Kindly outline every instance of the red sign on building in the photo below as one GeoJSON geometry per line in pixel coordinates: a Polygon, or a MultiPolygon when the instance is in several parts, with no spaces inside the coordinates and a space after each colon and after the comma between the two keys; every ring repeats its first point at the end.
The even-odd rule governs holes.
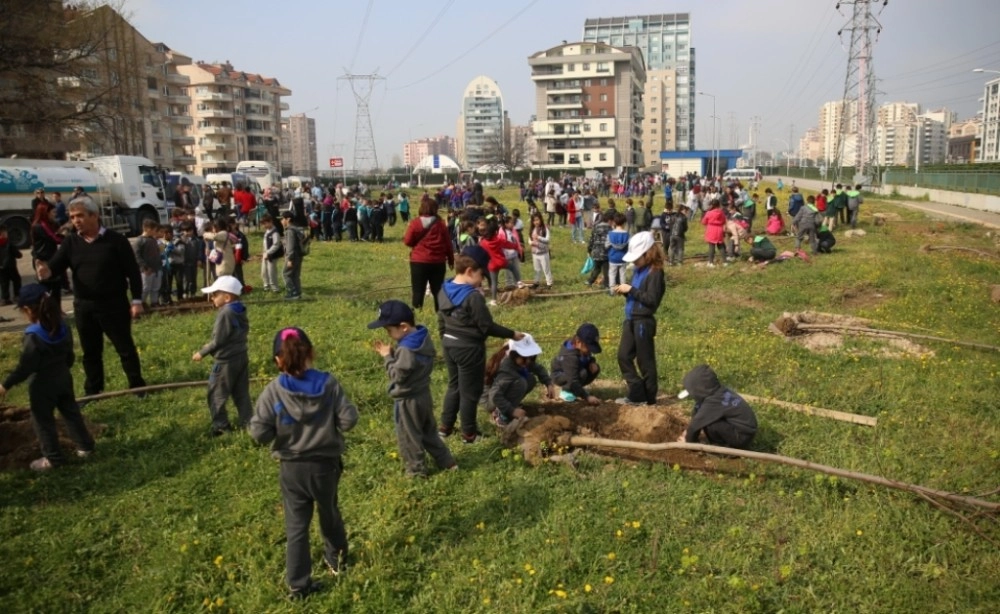
{"type": "Polygon", "coordinates": [[[343,168],[344,164],[343,158],[339,157],[335,157],[333,158],[329,158],[329,168],[343,168]]]}

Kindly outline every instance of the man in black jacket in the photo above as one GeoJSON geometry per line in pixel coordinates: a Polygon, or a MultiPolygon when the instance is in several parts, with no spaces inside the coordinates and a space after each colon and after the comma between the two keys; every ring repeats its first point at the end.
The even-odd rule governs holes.
{"type": "Polygon", "coordinates": [[[716,374],[709,366],[704,364],[695,367],[683,377],[684,390],[677,396],[682,399],[690,396],[695,402],[691,421],[685,433],[678,438],[679,442],[697,443],[703,431],[710,444],[727,447],[745,449],[749,447],[757,431],[757,421],[753,410],[743,398],[720,383],[716,374]]]}
{"type": "Polygon", "coordinates": [[[142,279],[134,253],[127,239],[119,233],[101,226],[97,205],[87,196],[72,200],[69,205],[70,220],[76,231],[65,239],[50,261],[36,264],[39,279],[62,275],[67,268],[72,269],[74,293],[74,315],[82,349],[85,378],[84,390],[88,396],[104,391],[103,336],[107,336],[117,350],[130,389],[145,386],[138,355],[131,333],[131,320],[142,315],[142,279]],[[131,306],[128,297],[129,290],[132,296],[131,306]]]}

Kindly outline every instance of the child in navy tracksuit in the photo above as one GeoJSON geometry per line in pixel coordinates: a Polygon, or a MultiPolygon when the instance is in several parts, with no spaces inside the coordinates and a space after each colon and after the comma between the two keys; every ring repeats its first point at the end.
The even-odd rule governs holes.
{"type": "Polygon", "coordinates": [[[40,284],[30,284],[21,288],[17,304],[32,324],[25,330],[19,364],[0,386],[0,401],[10,388],[30,378],[29,395],[33,427],[38,438],[43,456],[29,464],[32,470],[45,471],[63,463],[64,458],[59,444],[54,412],[58,409],[77,448],[77,457],[88,457],[94,449],[94,441],[85,424],[74,395],[73,379],[70,370],[74,360],[72,333],[63,321],[58,298],[50,293],[48,288],[40,284]]]}
{"type": "Polygon", "coordinates": [[[531,336],[526,334],[521,340],[508,342],[492,356],[487,366],[485,384],[489,387],[483,395],[483,402],[493,421],[498,427],[504,427],[516,419],[523,418],[527,415],[522,405],[523,400],[536,386],[539,382],[546,386],[545,398],[555,399],[555,390],[550,377],[544,366],[537,364],[537,358],[541,353],[541,349],[531,336]]]}
{"type": "Polygon", "coordinates": [[[298,328],[290,327],[277,332],[273,342],[273,356],[281,375],[267,385],[257,401],[249,432],[261,444],[271,443],[272,456],[280,460],[279,481],[282,494],[287,543],[286,558],[286,580],[291,590],[289,597],[295,599],[303,598],[321,589],[321,584],[311,579],[312,566],[309,535],[314,506],[318,511],[324,544],[324,562],[330,574],[337,575],[346,569],[348,552],[347,536],[338,504],[338,487],[343,468],[342,455],[346,446],[342,433],[354,427],[358,419],[358,411],[332,374],[313,369],[314,349],[306,333],[298,328]]]}
{"type": "MultiPolygon", "coordinates": [[[[625,226],[626,221],[624,215],[617,212],[614,216],[614,229],[609,233],[606,241],[609,266],[609,288],[625,282],[625,269],[627,265],[623,258],[627,251],[629,239],[629,234],[625,226]]],[[[613,295],[614,291],[608,290],[613,295]]]]}
{"type": "Polygon", "coordinates": [[[585,400],[588,404],[595,405],[600,404],[600,399],[590,394],[585,387],[594,381],[600,373],[600,368],[594,356],[602,351],[599,341],[599,331],[595,325],[585,322],[578,329],[574,337],[564,342],[550,365],[553,383],[561,387],[560,398],[565,401],[585,400]]]}
{"type": "Polygon", "coordinates": [[[627,262],[634,262],[636,267],[631,284],[621,284],[614,289],[616,293],[626,296],[625,318],[618,353],[618,363],[628,388],[627,396],[616,400],[621,404],[655,404],[658,390],[655,348],[656,323],[655,315],[665,291],[664,264],[664,254],[655,242],[650,231],[635,234],[629,242],[629,250],[623,259],[627,262]]]}
{"type": "Polygon", "coordinates": [[[433,402],[430,385],[436,351],[428,329],[421,325],[415,325],[414,311],[402,301],[390,300],[380,306],[378,319],[368,325],[369,329],[383,327],[391,339],[397,342],[397,348],[380,341],[375,343],[375,351],[383,357],[390,383],[388,393],[394,401],[393,413],[398,447],[407,475],[411,477],[425,477],[424,452],[428,452],[440,469],[457,469],[454,458],[439,436],[434,419],[433,402]]]}
{"type": "Polygon", "coordinates": [[[695,367],[683,377],[684,390],[677,396],[682,399],[690,396],[695,402],[691,420],[685,432],[678,438],[679,442],[697,443],[700,435],[704,433],[709,444],[744,449],[749,448],[757,430],[757,420],[751,407],[740,395],[725,387],[720,383],[716,374],[707,364],[695,367]]]}
{"type": "Polygon", "coordinates": [[[226,275],[220,277],[209,287],[203,289],[202,293],[209,294],[214,305],[218,310],[211,340],[192,356],[192,360],[201,361],[204,356],[213,356],[215,361],[209,378],[208,401],[212,423],[212,436],[218,436],[233,430],[224,406],[231,396],[239,416],[238,428],[242,428],[248,425],[252,415],[252,403],[249,390],[248,334],[249,324],[245,306],[239,299],[244,285],[232,276],[226,275]]]}

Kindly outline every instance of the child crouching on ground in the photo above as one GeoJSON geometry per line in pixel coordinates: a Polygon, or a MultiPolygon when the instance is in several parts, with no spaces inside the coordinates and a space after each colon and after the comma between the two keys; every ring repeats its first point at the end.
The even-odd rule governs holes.
{"type": "Polygon", "coordinates": [[[414,311],[402,301],[390,300],[380,305],[378,319],[368,324],[369,329],[384,328],[389,337],[398,344],[396,348],[382,341],[375,341],[374,350],[383,357],[390,382],[388,392],[394,400],[393,414],[398,448],[407,475],[411,477],[425,477],[424,452],[429,453],[440,469],[458,469],[454,458],[439,436],[434,417],[433,401],[430,385],[436,351],[428,329],[421,325],[415,325],[414,311]]]}
{"type": "Polygon", "coordinates": [[[324,563],[332,576],[346,570],[348,551],[347,535],[338,505],[338,486],[343,469],[342,456],[345,446],[343,433],[354,427],[358,419],[358,411],[332,374],[313,369],[314,349],[306,333],[298,328],[285,328],[276,334],[273,343],[273,356],[281,375],[269,383],[258,398],[250,428],[251,436],[261,444],[271,443],[272,456],[280,460],[279,481],[282,494],[287,543],[286,560],[286,578],[292,599],[304,598],[322,588],[321,583],[313,581],[309,533],[314,506],[318,509],[324,545],[324,563]]]}
{"type": "Polygon", "coordinates": [[[30,284],[21,288],[17,304],[31,323],[25,331],[19,363],[0,386],[0,402],[5,396],[8,389],[30,378],[29,389],[30,408],[33,425],[43,456],[31,462],[30,469],[37,471],[46,471],[63,463],[64,459],[59,443],[54,411],[58,409],[77,448],[77,457],[88,457],[94,449],[94,441],[85,424],[75,398],[72,375],[70,369],[74,361],[73,340],[71,332],[63,321],[58,298],[49,293],[48,288],[40,284],[30,284]]]}
{"type": "Polygon", "coordinates": [[[584,323],[578,329],[574,337],[564,342],[551,364],[552,381],[561,388],[560,398],[565,401],[585,400],[588,404],[595,405],[600,404],[600,399],[588,392],[585,387],[594,381],[600,373],[600,367],[594,356],[602,351],[599,339],[599,330],[594,324],[584,323]]]}
{"type": "Polygon", "coordinates": [[[486,408],[495,424],[500,427],[504,427],[514,420],[526,417],[526,413],[521,405],[524,399],[536,386],[539,381],[547,387],[545,397],[551,399],[555,399],[555,389],[547,371],[536,361],[542,350],[530,335],[526,334],[520,341],[509,341],[496,353],[492,356],[486,368],[485,384],[489,387],[484,394],[486,408]]]}
{"type": "Polygon", "coordinates": [[[206,356],[213,356],[215,361],[209,378],[208,401],[212,423],[211,432],[212,436],[222,435],[233,430],[224,406],[231,396],[239,416],[238,428],[243,428],[248,425],[252,415],[252,403],[249,390],[249,366],[247,341],[249,330],[249,324],[245,305],[239,300],[244,285],[232,276],[226,275],[218,278],[211,286],[202,289],[203,294],[209,294],[214,306],[218,309],[211,340],[192,356],[192,360],[199,362],[206,356]]]}
{"type": "Polygon", "coordinates": [[[745,449],[749,447],[757,431],[757,421],[753,410],[743,398],[720,383],[716,374],[709,366],[704,364],[696,367],[687,373],[683,379],[684,390],[677,396],[682,399],[691,397],[695,402],[691,420],[686,431],[676,440],[680,442],[697,443],[702,432],[710,444],[727,447],[745,449]]]}

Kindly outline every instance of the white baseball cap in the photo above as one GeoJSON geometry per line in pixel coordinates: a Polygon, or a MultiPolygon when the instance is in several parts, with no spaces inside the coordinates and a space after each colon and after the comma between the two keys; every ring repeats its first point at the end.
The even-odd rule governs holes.
{"type": "Polygon", "coordinates": [[[241,295],[243,288],[243,284],[234,277],[229,275],[225,275],[217,278],[211,286],[202,288],[201,292],[205,294],[209,294],[220,291],[239,296],[241,295]]]}
{"type": "Polygon", "coordinates": [[[683,389],[677,395],[678,399],[686,399],[689,395],[690,394],[688,390],[684,389],[683,389]]]}
{"type": "Polygon", "coordinates": [[[536,356],[542,353],[542,350],[530,334],[525,334],[521,340],[517,341],[512,340],[507,343],[510,350],[515,352],[522,357],[527,357],[536,356]]]}
{"type": "Polygon", "coordinates": [[[655,243],[652,233],[648,231],[644,231],[635,234],[629,241],[627,253],[624,255],[623,260],[629,263],[636,261],[652,247],[655,243]]]}

